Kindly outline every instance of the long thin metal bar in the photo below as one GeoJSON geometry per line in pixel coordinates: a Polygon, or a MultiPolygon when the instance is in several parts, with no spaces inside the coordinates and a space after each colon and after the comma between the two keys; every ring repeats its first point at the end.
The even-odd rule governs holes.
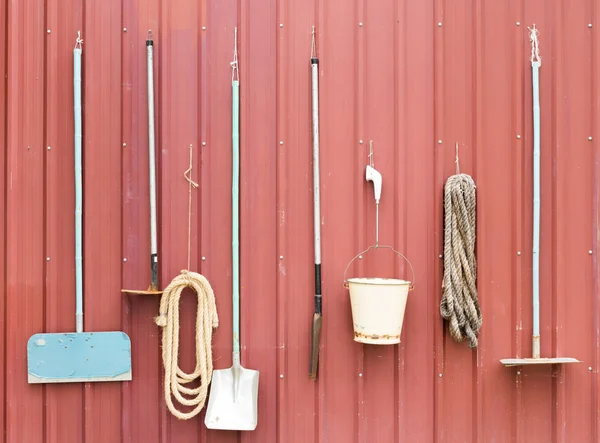
{"type": "Polygon", "coordinates": [[[314,205],[314,246],[315,268],[315,305],[317,313],[321,314],[321,256],[320,203],[320,164],[319,121],[319,79],[318,81],[319,72],[318,59],[313,57],[311,61],[312,81],[312,120],[313,142],[313,183],[314,205]]]}
{"type": "Polygon", "coordinates": [[[234,364],[236,359],[239,365],[239,356],[240,348],[239,333],[240,329],[239,320],[239,237],[239,80],[233,80],[232,85],[232,187],[232,259],[233,286],[232,297],[233,319],[233,344],[234,364]]]}
{"type": "Polygon", "coordinates": [[[82,190],[83,186],[82,181],[82,117],[81,94],[81,59],[82,49],[78,47],[73,49],[74,97],[74,151],[75,195],[76,199],[75,206],[75,249],[76,281],[76,332],[80,333],[83,332],[83,281],[82,258],[82,209],[83,201],[82,190]]]}
{"type": "Polygon", "coordinates": [[[379,236],[379,203],[376,203],[376,240],[375,244],[377,248],[379,244],[378,238],[379,236]]]}
{"type": "Polygon", "coordinates": [[[149,183],[150,205],[150,226],[151,280],[152,290],[158,289],[158,271],[157,236],[156,181],[155,150],[154,104],[154,91],[153,68],[153,41],[149,32],[149,36],[146,42],[147,52],[147,77],[148,99],[148,128],[149,168],[149,183]]]}
{"type": "Polygon", "coordinates": [[[540,341],[539,318],[539,254],[540,232],[540,115],[539,92],[539,71],[540,63],[535,60],[532,65],[533,114],[534,134],[533,165],[533,237],[532,272],[533,312],[532,358],[540,358],[540,341]]]}

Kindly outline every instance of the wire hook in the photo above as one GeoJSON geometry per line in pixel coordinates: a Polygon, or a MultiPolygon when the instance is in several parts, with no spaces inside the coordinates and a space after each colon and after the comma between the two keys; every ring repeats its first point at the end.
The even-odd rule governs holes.
{"type": "Polygon", "coordinates": [[[234,30],[234,52],[233,61],[229,63],[232,69],[232,81],[234,81],[239,80],[238,63],[237,42],[237,27],[235,27],[234,30]]]}
{"type": "Polygon", "coordinates": [[[190,173],[192,169],[193,166],[192,161],[192,146],[190,143],[190,164],[188,169],[184,172],[184,176],[186,180],[190,183],[190,185],[196,188],[199,186],[197,183],[192,180],[191,176],[188,176],[188,173],[190,173]]]}
{"type": "Polygon", "coordinates": [[[316,50],[315,31],[315,26],[312,26],[312,33],[311,52],[311,58],[317,58],[316,50]]]}
{"type": "Polygon", "coordinates": [[[82,47],[83,40],[81,37],[81,32],[79,29],[77,32],[77,37],[76,41],[75,48],[77,48],[81,49],[82,47]]]}
{"type": "Polygon", "coordinates": [[[459,144],[457,141],[455,144],[455,156],[456,170],[456,174],[460,174],[459,159],[459,144]]]}

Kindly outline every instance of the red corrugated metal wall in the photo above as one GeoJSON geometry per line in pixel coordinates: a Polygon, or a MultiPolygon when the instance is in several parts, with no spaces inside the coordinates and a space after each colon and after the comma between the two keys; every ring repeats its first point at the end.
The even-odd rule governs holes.
{"type": "MultiPolygon", "coordinates": [[[[593,442],[600,441],[598,265],[600,8],[594,0],[474,1],[268,1],[112,0],[108,1],[8,0],[0,2],[0,73],[2,154],[0,158],[0,283],[2,335],[0,342],[0,425],[5,443],[217,442],[593,442]],[[149,28],[155,36],[161,277],[163,287],[187,265],[187,170],[190,144],[194,145],[194,189],[191,268],[207,276],[216,293],[220,325],[213,339],[216,369],[231,365],[231,209],[230,88],[234,25],[238,26],[241,91],[241,276],[243,365],[260,371],[259,428],[242,434],[206,430],[202,416],[179,422],[164,407],[156,297],[122,296],[121,289],[148,286],[147,110],[145,40],[149,28]],[[82,30],[84,74],[84,214],[85,324],[87,331],[125,330],[132,339],[133,381],[117,384],[27,385],[26,341],[33,332],[74,330],[74,237],[72,56],[77,30],[82,30]],[[353,342],[348,292],[342,286],[344,268],[351,258],[375,239],[372,188],[363,178],[371,139],[376,166],[383,174],[379,238],[407,254],[416,271],[416,288],[409,298],[401,345],[385,347],[365,346],[353,342]],[[460,144],[460,169],[475,177],[478,195],[478,284],[484,322],[477,352],[452,342],[440,317],[443,225],[442,189],[447,177],[455,172],[455,141],[460,144]],[[532,126],[528,25],[540,29],[542,126],[541,328],[543,356],[575,356],[583,363],[563,368],[503,368],[498,359],[531,354],[532,126]],[[309,59],[311,26],[315,25],[320,62],[324,330],[319,378],[315,383],[308,380],[309,337],[313,305],[312,186],[309,59]]],[[[362,275],[406,276],[405,265],[380,252],[354,269],[362,275]]],[[[192,370],[195,299],[184,299],[181,353],[184,369],[192,370]]]]}

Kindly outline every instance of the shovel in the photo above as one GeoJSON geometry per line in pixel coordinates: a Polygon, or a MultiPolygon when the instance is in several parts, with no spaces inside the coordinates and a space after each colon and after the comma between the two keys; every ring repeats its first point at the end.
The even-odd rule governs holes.
{"type": "Polygon", "coordinates": [[[239,128],[238,124],[239,110],[239,81],[237,77],[237,51],[234,52],[232,87],[232,140],[233,150],[232,209],[233,221],[232,225],[233,287],[233,364],[230,369],[213,370],[211,389],[205,419],[205,425],[210,429],[233,430],[255,430],[257,422],[259,371],[248,369],[241,366],[240,359],[239,324],[239,177],[239,128]]]}
{"type": "Polygon", "coordinates": [[[314,240],[315,272],[315,294],[314,298],[315,310],[313,316],[313,320],[311,334],[311,345],[309,378],[314,381],[317,376],[321,332],[323,319],[322,314],[321,273],[321,256],[320,203],[320,176],[319,153],[319,107],[318,100],[319,96],[318,69],[319,61],[316,54],[315,35],[315,30],[313,25],[311,62],[312,82],[312,107],[313,151],[313,179],[314,213],[314,240]]]}
{"type": "Polygon", "coordinates": [[[27,343],[28,369],[28,384],[50,383],[120,381],[128,381],[132,379],[131,362],[131,347],[130,338],[123,332],[83,332],[82,225],[82,179],[81,152],[82,148],[81,109],[81,40],[78,35],[77,44],[74,50],[74,58],[75,174],[76,196],[75,219],[76,233],[75,237],[76,287],[76,333],[41,333],[31,336],[27,343]]]}

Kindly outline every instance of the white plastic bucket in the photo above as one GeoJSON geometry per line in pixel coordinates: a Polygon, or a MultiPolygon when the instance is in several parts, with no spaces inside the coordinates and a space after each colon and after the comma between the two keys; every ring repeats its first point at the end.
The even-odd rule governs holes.
{"type": "Polygon", "coordinates": [[[361,343],[384,345],[400,343],[401,334],[410,285],[410,281],[388,278],[351,278],[347,280],[350,297],[354,331],[354,340],[361,343]]]}

